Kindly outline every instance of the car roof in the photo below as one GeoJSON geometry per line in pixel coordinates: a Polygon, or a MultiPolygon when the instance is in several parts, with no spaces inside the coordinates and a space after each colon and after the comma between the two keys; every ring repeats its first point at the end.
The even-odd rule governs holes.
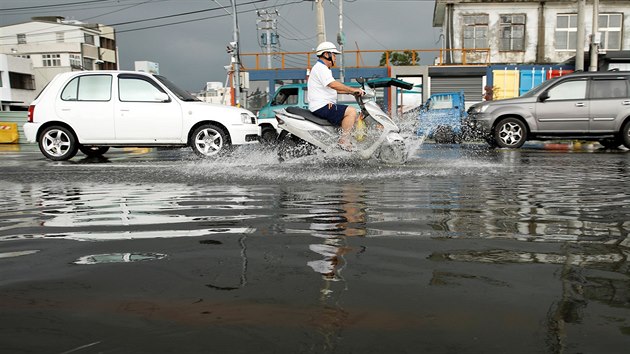
{"type": "Polygon", "coordinates": [[[584,72],[584,71],[573,72],[573,73],[562,76],[563,77],[567,77],[572,76],[570,77],[579,76],[585,77],[602,76],[626,76],[630,75],[630,71],[625,71],[612,70],[608,71],[594,71],[592,72],[588,71],[584,72]]]}

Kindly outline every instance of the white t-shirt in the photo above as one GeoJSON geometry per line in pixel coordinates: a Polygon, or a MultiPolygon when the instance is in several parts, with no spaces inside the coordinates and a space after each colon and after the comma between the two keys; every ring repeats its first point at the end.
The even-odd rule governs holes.
{"type": "Polygon", "coordinates": [[[332,72],[325,64],[318,60],[316,64],[311,69],[307,85],[308,89],[309,110],[313,112],[323,107],[329,103],[337,103],[337,91],[327,86],[335,80],[332,75],[332,72]]]}

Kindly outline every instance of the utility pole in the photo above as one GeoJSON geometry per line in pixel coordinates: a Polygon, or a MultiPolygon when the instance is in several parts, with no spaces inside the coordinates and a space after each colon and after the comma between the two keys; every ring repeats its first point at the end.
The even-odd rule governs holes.
{"type": "Polygon", "coordinates": [[[578,0],[577,27],[577,40],[575,62],[575,71],[584,71],[584,55],[585,33],[585,22],[584,20],[585,0],[578,0]]]}
{"type": "Polygon", "coordinates": [[[231,44],[233,48],[232,59],[232,64],[234,68],[234,81],[235,91],[234,102],[236,107],[240,107],[241,84],[240,81],[240,57],[239,53],[240,49],[239,40],[239,34],[237,16],[236,4],[236,0],[231,0],[233,20],[233,42],[229,44],[231,44]]]}
{"type": "Polygon", "coordinates": [[[340,47],[340,53],[341,51],[340,58],[340,78],[341,82],[345,82],[345,76],[344,57],[344,53],[345,35],[343,31],[343,4],[344,0],[339,0],[339,32],[337,37],[337,41],[340,47]]]}
{"type": "Polygon", "coordinates": [[[261,38],[261,44],[265,49],[265,53],[267,53],[267,68],[270,69],[272,68],[272,46],[277,45],[277,41],[278,37],[275,32],[276,28],[276,20],[275,16],[278,16],[278,11],[270,12],[266,10],[258,10],[257,15],[261,18],[257,21],[258,29],[262,31],[261,38]]]}
{"type": "Polygon", "coordinates": [[[326,40],[325,21],[323,4],[324,0],[315,0],[316,12],[317,35],[317,44],[327,41],[326,40]]]}
{"type": "Polygon", "coordinates": [[[599,0],[593,0],[593,19],[591,39],[590,48],[590,62],[589,71],[598,71],[598,49],[600,41],[598,20],[599,14],[599,0]]]}

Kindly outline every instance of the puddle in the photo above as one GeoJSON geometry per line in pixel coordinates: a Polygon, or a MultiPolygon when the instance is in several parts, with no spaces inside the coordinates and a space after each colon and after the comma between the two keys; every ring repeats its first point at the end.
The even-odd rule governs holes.
{"type": "Polygon", "coordinates": [[[107,263],[126,263],[144,261],[157,260],[165,258],[168,255],[157,253],[111,253],[107,254],[102,254],[90,255],[82,257],[72,263],[82,265],[87,265],[107,263]]]}

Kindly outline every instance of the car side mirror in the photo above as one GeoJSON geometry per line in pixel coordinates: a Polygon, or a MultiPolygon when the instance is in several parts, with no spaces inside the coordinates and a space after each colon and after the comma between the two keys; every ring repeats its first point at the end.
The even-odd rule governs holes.
{"type": "Polygon", "coordinates": [[[541,102],[545,102],[550,97],[547,91],[543,91],[538,97],[538,101],[541,102]]]}
{"type": "Polygon", "coordinates": [[[168,102],[170,101],[169,97],[166,93],[162,92],[157,92],[154,98],[156,102],[168,102]]]}

